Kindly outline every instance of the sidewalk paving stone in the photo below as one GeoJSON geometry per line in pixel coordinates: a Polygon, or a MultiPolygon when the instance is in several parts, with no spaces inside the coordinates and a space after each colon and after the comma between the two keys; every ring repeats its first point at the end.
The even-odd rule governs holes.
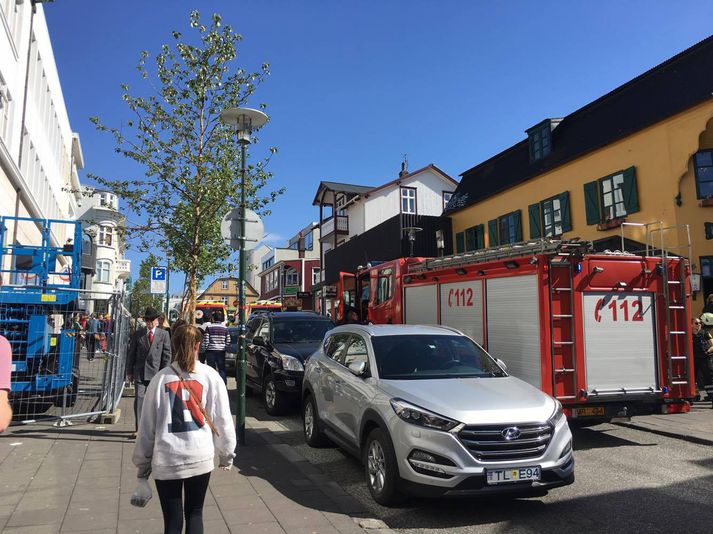
{"type": "Polygon", "coordinates": [[[634,417],[628,422],[622,422],[617,424],[644,431],[705,445],[713,445],[713,411],[709,402],[695,403],[690,413],[641,416],[634,417]]]}
{"type": "MultiPolygon", "coordinates": [[[[114,425],[99,425],[75,422],[73,426],[55,428],[46,423],[12,427],[0,437],[0,532],[30,534],[75,532],[141,534],[161,533],[164,529],[157,493],[144,509],[131,506],[129,500],[136,486],[136,471],[130,460],[135,443],[129,438],[134,426],[131,399],[123,399],[120,406],[125,417],[114,425]]],[[[362,534],[375,531],[362,529],[357,522],[366,512],[332,480],[274,437],[270,428],[247,428],[247,446],[239,448],[234,468],[229,472],[215,470],[212,474],[204,509],[205,531],[214,534],[248,531],[252,534],[362,534]]]]}

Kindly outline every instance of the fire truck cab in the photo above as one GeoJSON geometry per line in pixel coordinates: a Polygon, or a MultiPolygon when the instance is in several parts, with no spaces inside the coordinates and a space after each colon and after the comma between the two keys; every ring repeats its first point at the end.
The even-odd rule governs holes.
{"type": "Polygon", "coordinates": [[[509,373],[524,380],[560,400],[571,418],[591,422],[642,414],[687,411],[695,390],[690,330],[690,269],[686,259],[675,256],[653,256],[622,253],[592,253],[590,242],[544,240],[438,258],[406,258],[370,265],[354,274],[342,273],[338,318],[347,306],[356,307],[362,320],[379,324],[439,324],[459,329],[506,364],[509,373]]]}

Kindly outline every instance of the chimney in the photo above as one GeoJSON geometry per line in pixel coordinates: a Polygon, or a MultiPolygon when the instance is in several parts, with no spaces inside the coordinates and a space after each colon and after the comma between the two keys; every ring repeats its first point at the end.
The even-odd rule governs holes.
{"type": "Polygon", "coordinates": [[[402,177],[408,174],[407,166],[407,162],[405,159],[401,164],[401,170],[399,173],[399,177],[402,177]]]}

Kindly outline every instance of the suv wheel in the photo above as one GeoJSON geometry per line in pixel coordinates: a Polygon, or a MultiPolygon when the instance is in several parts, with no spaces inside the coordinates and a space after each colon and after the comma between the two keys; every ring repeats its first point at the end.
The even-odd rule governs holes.
{"type": "Polygon", "coordinates": [[[403,495],[398,488],[399,477],[395,453],[390,439],[387,433],[379,428],[371,430],[367,438],[364,451],[364,461],[366,482],[373,499],[378,503],[385,506],[397,504],[403,500],[403,495]]]}
{"type": "Polygon", "coordinates": [[[321,429],[321,422],[318,415],[316,404],[312,395],[309,395],[305,400],[303,407],[303,430],[306,443],[311,447],[317,448],[323,446],[327,443],[327,439],[321,429]]]}
{"type": "Polygon", "coordinates": [[[273,416],[280,415],[285,412],[285,394],[279,391],[276,386],[273,375],[269,374],[264,381],[262,393],[263,401],[264,406],[268,414],[273,416]]]}

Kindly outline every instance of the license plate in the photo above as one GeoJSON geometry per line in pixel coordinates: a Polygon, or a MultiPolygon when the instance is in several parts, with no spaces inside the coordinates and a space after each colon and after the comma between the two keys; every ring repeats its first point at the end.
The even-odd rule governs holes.
{"type": "Polygon", "coordinates": [[[522,467],[501,469],[489,470],[486,471],[487,483],[491,485],[524,481],[539,481],[541,478],[541,469],[538,465],[531,467],[522,467]]]}
{"type": "Polygon", "coordinates": [[[577,417],[605,416],[605,407],[584,407],[582,408],[576,408],[575,411],[577,417]]]}

